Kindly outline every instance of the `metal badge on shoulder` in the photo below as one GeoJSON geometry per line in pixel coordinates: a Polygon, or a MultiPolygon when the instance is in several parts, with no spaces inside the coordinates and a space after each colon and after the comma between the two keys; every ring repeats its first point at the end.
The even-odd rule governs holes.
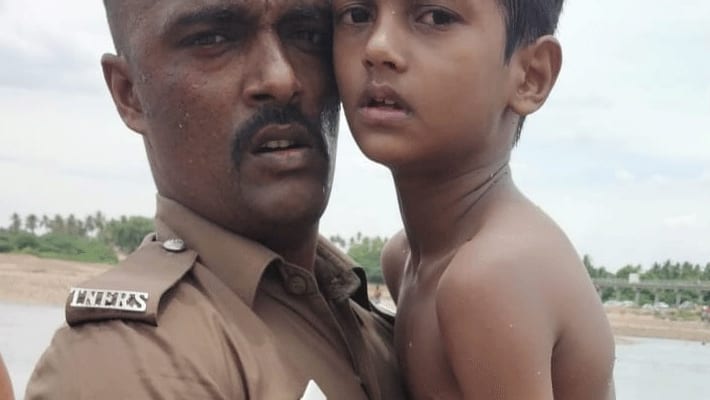
{"type": "Polygon", "coordinates": [[[169,252],[178,253],[185,251],[187,247],[185,243],[182,239],[176,238],[171,238],[162,243],[162,247],[169,252]]]}
{"type": "Polygon", "coordinates": [[[145,292],[126,291],[106,289],[71,288],[71,298],[70,307],[84,308],[107,309],[142,313],[146,311],[149,294],[145,292]]]}

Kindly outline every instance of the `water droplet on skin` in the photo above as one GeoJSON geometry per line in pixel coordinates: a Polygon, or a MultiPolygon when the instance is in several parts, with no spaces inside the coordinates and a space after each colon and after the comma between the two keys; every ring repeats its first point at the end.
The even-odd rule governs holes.
{"type": "Polygon", "coordinates": [[[411,340],[408,344],[408,347],[411,348],[412,348],[413,343],[412,342],[411,340]]]}
{"type": "Polygon", "coordinates": [[[178,124],[179,129],[183,129],[184,125],[181,123],[178,124]]]}
{"type": "Polygon", "coordinates": [[[513,324],[509,324],[509,328],[513,329],[512,328],[515,326],[513,324]]]}

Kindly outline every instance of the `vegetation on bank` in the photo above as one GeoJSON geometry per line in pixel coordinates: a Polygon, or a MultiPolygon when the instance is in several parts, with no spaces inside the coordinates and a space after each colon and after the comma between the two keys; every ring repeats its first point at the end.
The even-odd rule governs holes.
{"type": "MultiPolygon", "coordinates": [[[[100,212],[81,218],[72,215],[38,216],[32,214],[22,217],[16,213],[12,215],[9,227],[0,229],[0,252],[16,252],[36,255],[41,257],[74,260],[88,262],[116,262],[118,253],[131,253],[147,234],[153,231],[152,219],[138,216],[123,216],[117,219],[108,219],[100,212]]],[[[582,260],[591,278],[614,278],[627,279],[631,273],[639,274],[641,280],[661,280],[710,281],[710,262],[703,266],[686,262],[673,262],[669,260],[662,263],[654,263],[650,268],[645,270],[639,265],[626,265],[612,273],[603,266],[595,266],[590,256],[585,255],[582,260]]],[[[383,279],[380,264],[380,254],[388,238],[377,236],[371,237],[359,233],[347,239],[339,235],[328,238],[366,270],[369,280],[374,283],[382,283],[383,279]]],[[[641,304],[652,302],[654,298],[653,292],[641,291],[641,304]]],[[[660,300],[671,304],[675,303],[675,293],[669,292],[661,295],[660,300]]],[[[621,292],[621,300],[634,300],[635,293],[630,288],[621,292]]],[[[604,300],[616,298],[616,294],[611,290],[606,290],[601,294],[604,300]]],[[[697,293],[681,293],[684,299],[697,300],[697,293]]]]}
{"type": "MultiPolygon", "coordinates": [[[[675,262],[668,260],[662,263],[656,262],[649,269],[645,269],[640,265],[627,265],[612,273],[606,270],[604,266],[595,267],[590,256],[584,255],[583,262],[588,272],[592,278],[605,278],[628,279],[631,274],[637,274],[641,281],[659,281],[710,282],[710,262],[704,266],[687,262],[675,262]]],[[[635,301],[636,292],[629,288],[616,292],[612,289],[604,289],[601,294],[603,301],[614,299],[622,301],[635,301]]],[[[705,293],[701,301],[697,292],[681,290],[680,295],[681,302],[685,301],[708,304],[710,303],[710,293],[705,293]]],[[[651,290],[640,290],[639,304],[654,304],[657,295],[651,290]]],[[[676,293],[672,291],[657,292],[659,301],[671,305],[676,303],[676,293]]]]}
{"type": "Polygon", "coordinates": [[[153,231],[152,219],[136,216],[123,216],[117,219],[108,219],[99,211],[82,219],[72,215],[66,217],[59,215],[51,217],[45,215],[40,217],[31,214],[23,218],[16,213],[11,216],[11,223],[6,229],[0,228],[0,253],[18,253],[29,254],[41,257],[87,262],[117,263],[117,253],[131,253],[147,234],[153,231]]]}

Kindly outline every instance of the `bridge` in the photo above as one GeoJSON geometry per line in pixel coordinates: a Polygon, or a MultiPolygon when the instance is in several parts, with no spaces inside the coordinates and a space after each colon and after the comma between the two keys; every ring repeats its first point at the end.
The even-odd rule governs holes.
{"type": "Polygon", "coordinates": [[[632,289],[635,293],[635,303],[639,305],[640,295],[641,291],[650,291],[654,296],[654,303],[658,303],[660,293],[667,291],[673,291],[676,295],[676,305],[679,305],[681,301],[681,291],[692,292],[697,294],[697,303],[702,304],[705,296],[710,292],[710,281],[689,281],[667,280],[646,280],[603,278],[595,278],[593,281],[599,295],[605,289],[614,289],[618,300],[621,294],[621,289],[632,289]]]}

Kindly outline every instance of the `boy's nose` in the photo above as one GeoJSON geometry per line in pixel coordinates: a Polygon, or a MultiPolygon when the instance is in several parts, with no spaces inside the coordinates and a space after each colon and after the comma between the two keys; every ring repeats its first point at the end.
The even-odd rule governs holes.
{"type": "Polygon", "coordinates": [[[395,22],[388,18],[379,21],[369,38],[366,44],[363,62],[366,68],[383,68],[399,72],[404,72],[407,66],[405,58],[402,53],[402,47],[398,37],[396,28],[394,25],[395,22]]]}

